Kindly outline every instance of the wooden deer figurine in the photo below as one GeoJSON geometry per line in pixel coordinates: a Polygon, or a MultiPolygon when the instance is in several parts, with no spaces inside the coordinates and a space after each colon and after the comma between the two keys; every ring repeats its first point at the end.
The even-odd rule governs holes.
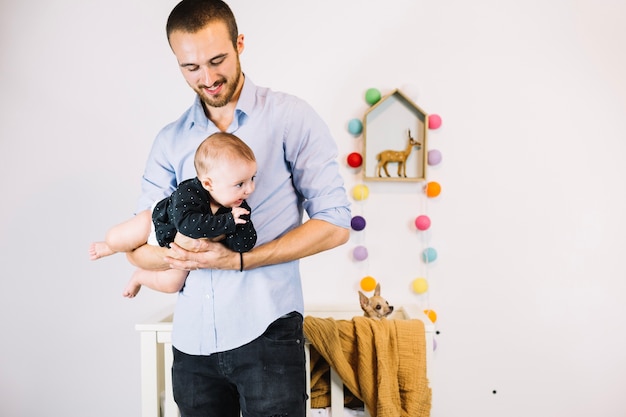
{"type": "Polygon", "coordinates": [[[415,141],[411,134],[410,130],[408,130],[408,143],[406,148],[404,151],[386,150],[379,153],[376,157],[378,161],[377,168],[377,173],[378,177],[381,177],[381,169],[383,169],[387,177],[391,177],[386,167],[388,163],[398,163],[398,177],[402,177],[406,178],[406,161],[412,151],[413,147],[417,147],[418,149],[422,146],[419,142],[415,141]]]}

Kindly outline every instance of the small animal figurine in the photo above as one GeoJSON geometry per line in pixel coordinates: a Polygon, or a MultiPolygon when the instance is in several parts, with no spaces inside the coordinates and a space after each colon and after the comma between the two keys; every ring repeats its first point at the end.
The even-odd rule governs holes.
{"type": "Polygon", "coordinates": [[[421,143],[417,142],[411,135],[410,129],[408,132],[408,143],[405,150],[386,150],[379,153],[376,157],[378,163],[376,168],[377,176],[382,178],[381,169],[385,171],[386,177],[391,177],[386,166],[390,163],[398,163],[398,177],[405,178],[407,177],[406,172],[406,162],[414,147],[419,150],[421,147],[421,143]]]}
{"type": "Polygon", "coordinates": [[[375,319],[380,319],[388,316],[394,311],[394,307],[389,305],[389,304],[384,298],[380,296],[380,284],[377,284],[373,296],[369,298],[359,290],[360,305],[364,312],[364,316],[375,319]]]}

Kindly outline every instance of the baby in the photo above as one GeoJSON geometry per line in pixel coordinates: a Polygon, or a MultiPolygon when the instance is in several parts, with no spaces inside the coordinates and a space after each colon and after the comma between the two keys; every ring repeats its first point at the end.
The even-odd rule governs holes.
{"type": "MultiPolygon", "coordinates": [[[[90,260],[96,260],[119,252],[130,252],[146,243],[168,247],[178,235],[176,243],[188,250],[194,250],[186,239],[180,239],[180,235],[193,239],[219,240],[232,250],[240,253],[249,251],[256,243],[256,232],[250,218],[250,208],[245,200],[255,190],[256,161],[253,151],[240,139],[229,133],[218,132],[205,139],[197,149],[194,160],[197,177],[181,182],[171,196],[155,203],[152,211],[148,210],[139,213],[134,217],[110,229],[107,233],[104,241],[91,243],[89,250],[90,260]]],[[[171,293],[181,291],[189,271],[171,269],[159,271],[136,269],[122,294],[126,297],[133,298],[143,285],[158,291],[171,293]]]]}

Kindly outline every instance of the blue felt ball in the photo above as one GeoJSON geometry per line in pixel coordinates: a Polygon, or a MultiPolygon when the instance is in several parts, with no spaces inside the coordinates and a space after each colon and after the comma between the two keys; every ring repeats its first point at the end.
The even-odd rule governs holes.
{"type": "Polygon", "coordinates": [[[363,129],[363,126],[361,120],[354,118],[356,119],[351,119],[348,124],[348,130],[351,134],[356,136],[361,134],[363,129]]]}
{"type": "Polygon", "coordinates": [[[434,262],[437,258],[437,253],[435,249],[431,247],[425,248],[422,254],[422,258],[425,263],[429,263],[434,262]]]}

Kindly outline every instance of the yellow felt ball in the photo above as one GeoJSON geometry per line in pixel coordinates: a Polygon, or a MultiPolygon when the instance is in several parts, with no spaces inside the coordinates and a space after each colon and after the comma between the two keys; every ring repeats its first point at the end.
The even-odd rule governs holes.
{"type": "Polygon", "coordinates": [[[437,315],[435,311],[427,309],[428,310],[424,310],[424,312],[433,324],[434,323],[435,323],[437,319],[437,315]]]}
{"type": "Polygon", "coordinates": [[[376,281],[373,277],[369,276],[365,276],[367,277],[362,278],[360,282],[360,284],[361,288],[365,291],[372,291],[375,289],[376,285],[376,281]]]}
{"type": "Polygon", "coordinates": [[[367,199],[369,194],[369,190],[367,186],[363,184],[359,184],[355,186],[354,186],[352,190],[353,198],[356,200],[363,200],[367,199]]]}
{"type": "Polygon", "coordinates": [[[428,289],[428,281],[424,278],[418,278],[413,281],[412,285],[413,289],[416,293],[421,294],[425,293],[428,289]]]}

